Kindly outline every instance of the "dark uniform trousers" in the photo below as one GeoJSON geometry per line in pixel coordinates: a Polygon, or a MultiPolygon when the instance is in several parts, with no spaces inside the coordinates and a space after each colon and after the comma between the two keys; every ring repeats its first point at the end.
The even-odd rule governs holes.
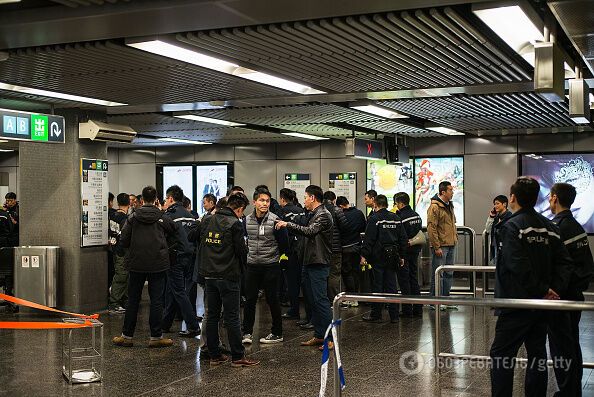
{"type": "MultiPolygon", "coordinates": [[[[373,282],[373,293],[397,293],[396,276],[396,272],[392,266],[384,264],[372,264],[373,282]]],[[[385,304],[377,303],[372,304],[371,317],[375,319],[378,319],[382,317],[382,308],[385,304]]],[[[390,319],[399,319],[399,304],[388,304],[388,310],[390,319]]]]}
{"type": "Polygon", "coordinates": [[[528,359],[525,378],[525,397],[546,396],[548,377],[546,344],[547,326],[547,312],[533,310],[503,311],[499,316],[496,325],[495,337],[490,352],[491,360],[491,379],[492,397],[511,397],[513,393],[513,383],[515,363],[515,358],[521,345],[525,346],[528,359]]]}

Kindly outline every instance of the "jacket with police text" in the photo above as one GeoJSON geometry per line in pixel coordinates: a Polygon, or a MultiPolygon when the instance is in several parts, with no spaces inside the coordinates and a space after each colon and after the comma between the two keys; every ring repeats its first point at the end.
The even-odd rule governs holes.
{"type": "Polygon", "coordinates": [[[391,246],[397,246],[401,257],[404,258],[408,245],[408,241],[404,227],[399,216],[389,211],[385,208],[381,208],[372,215],[368,220],[361,252],[361,254],[367,261],[373,265],[385,264],[384,247],[391,246]]]}

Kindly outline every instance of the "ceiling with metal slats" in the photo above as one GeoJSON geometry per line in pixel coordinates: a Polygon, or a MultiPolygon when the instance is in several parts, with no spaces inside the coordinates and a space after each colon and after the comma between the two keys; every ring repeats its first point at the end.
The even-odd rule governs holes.
{"type": "Polygon", "coordinates": [[[529,65],[519,62],[491,45],[484,36],[452,8],[433,9],[328,19],[202,32],[194,32],[177,35],[177,39],[201,50],[239,60],[247,64],[256,65],[272,73],[287,75],[321,90],[341,92],[374,91],[414,88],[496,83],[528,80],[532,77],[529,65]]]}
{"type": "MultiPolygon", "coordinates": [[[[264,0],[212,0],[203,4],[209,23],[200,16],[187,18],[196,3],[190,0],[54,0],[50,2],[32,1],[0,6],[0,19],[15,26],[24,23],[39,34],[22,39],[1,27],[4,37],[0,39],[0,107],[48,113],[63,108],[80,108],[82,113],[103,114],[107,122],[132,126],[140,135],[137,145],[170,145],[150,137],[166,137],[226,144],[257,142],[293,142],[305,139],[286,136],[282,132],[295,132],[334,139],[358,136],[373,138],[391,134],[415,138],[447,136],[428,129],[430,125],[448,127],[467,134],[500,133],[593,131],[592,124],[578,126],[570,119],[567,102],[551,103],[533,91],[533,68],[471,12],[471,6],[483,0],[468,0],[462,3],[449,0],[379,1],[369,4],[348,0],[333,8],[313,0],[306,0],[292,13],[264,0]],[[239,72],[223,72],[192,64],[187,57],[180,60],[143,51],[126,45],[144,39],[161,41],[236,65],[314,88],[325,94],[305,95],[239,77],[239,72]],[[74,100],[57,99],[38,93],[9,91],[12,85],[116,102],[125,106],[104,107],[74,100]],[[390,118],[353,109],[352,106],[374,104],[400,113],[406,118],[390,118]],[[239,128],[172,117],[183,113],[246,124],[239,128]],[[75,20],[82,29],[55,35],[56,21],[70,27],[75,20]],[[2,43],[37,42],[38,46],[1,48],[2,43]],[[118,26],[105,28],[110,15],[118,26]],[[147,21],[139,37],[138,21],[147,21]],[[70,37],[65,42],[50,42],[57,37],[70,37]],[[129,23],[123,25],[121,17],[130,15],[129,23]]],[[[585,63],[591,61],[594,11],[578,12],[594,0],[549,1],[527,0],[542,18],[555,16],[559,24],[559,43],[573,43],[576,48],[564,49],[571,54],[580,54],[585,63]]],[[[585,77],[594,83],[591,73],[586,69],[585,77]]]]}

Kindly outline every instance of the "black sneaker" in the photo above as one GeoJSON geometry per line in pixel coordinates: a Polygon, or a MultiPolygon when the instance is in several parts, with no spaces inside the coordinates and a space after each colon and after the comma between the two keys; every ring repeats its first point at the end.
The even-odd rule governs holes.
{"type": "Polygon", "coordinates": [[[314,328],[315,328],[314,325],[308,322],[308,323],[301,325],[300,324],[300,329],[305,330],[310,330],[314,328]]]}
{"type": "Polygon", "coordinates": [[[200,329],[193,330],[187,329],[189,330],[181,331],[177,334],[181,337],[193,338],[200,335],[201,331],[200,329]]]}
{"type": "Polygon", "coordinates": [[[262,338],[258,341],[263,344],[271,344],[283,342],[283,340],[284,340],[282,336],[275,335],[271,333],[272,334],[270,334],[264,338],[262,338]]]}
{"type": "Polygon", "coordinates": [[[366,322],[375,323],[380,323],[382,322],[381,318],[372,317],[371,315],[366,315],[362,317],[362,320],[366,322]]]}
{"type": "Polygon", "coordinates": [[[296,325],[299,326],[301,326],[309,323],[309,321],[304,319],[305,320],[300,320],[296,321],[296,325]]]}

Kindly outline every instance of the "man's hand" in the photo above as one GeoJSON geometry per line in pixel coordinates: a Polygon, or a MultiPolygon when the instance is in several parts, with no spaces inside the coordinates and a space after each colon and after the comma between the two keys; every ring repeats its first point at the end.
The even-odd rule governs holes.
{"type": "Polygon", "coordinates": [[[551,300],[559,300],[560,298],[560,296],[553,290],[549,288],[547,293],[544,297],[544,299],[551,300]]]}
{"type": "Polygon", "coordinates": [[[360,265],[365,265],[367,262],[365,258],[363,257],[361,257],[360,261],[360,265]]]}
{"type": "Polygon", "coordinates": [[[441,257],[443,256],[443,252],[441,248],[437,248],[439,249],[435,249],[434,252],[437,257],[441,257]]]}
{"type": "Polygon", "coordinates": [[[405,265],[405,261],[402,257],[400,260],[400,267],[404,267],[405,265]]]}
{"type": "Polygon", "coordinates": [[[283,221],[277,221],[275,225],[275,227],[278,231],[279,230],[282,228],[287,226],[287,222],[283,221]]]}

